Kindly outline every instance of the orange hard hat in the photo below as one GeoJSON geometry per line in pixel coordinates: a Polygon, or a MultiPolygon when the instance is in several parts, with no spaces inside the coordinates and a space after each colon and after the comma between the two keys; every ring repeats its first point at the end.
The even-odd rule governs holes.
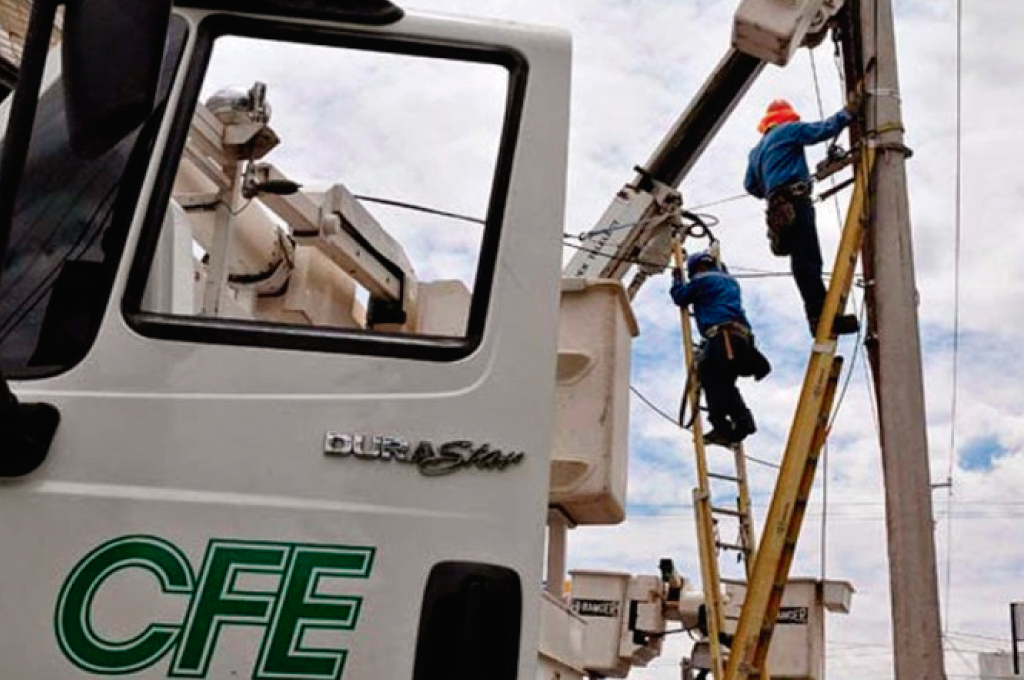
{"type": "Polygon", "coordinates": [[[784,99],[775,99],[768,104],[765,115],[762,118],[757,128],[759,132],[763,134],[773,127],[783,123],[799,121],[799,116],[788,101],[784,99]]]}

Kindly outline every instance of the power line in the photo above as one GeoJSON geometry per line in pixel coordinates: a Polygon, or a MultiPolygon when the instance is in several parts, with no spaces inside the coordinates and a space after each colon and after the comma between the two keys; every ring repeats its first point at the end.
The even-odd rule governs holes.
{"type": "MultiPolygon", "coordinates": [[[[566,233],[562,235],[567,238],[573,238],[582,242],[588,240],[594,236],[610,234],[623,229],[629,229],[640,225],[644,223],[643,221],[638,221],[619,224],[614,224],[611,226],[580,233],[576,235],[566,233]]],[[[647,222],[651,221],[648,218],[647,222]]]]}
{"type": "MultiPolygon", "coordinates": [[[[662,269],[663,270],[667,268],[667,263],[659,263],[649,262],[634,258],[609,254],[602,251],[571,243],[567,241],[563,240],[563,246],[568,247],[582,252],[600,256],[614,262],[620,262],[662,269]]],[[[577,237],[563,233],[563,237],[576,238],[577,237]]]]}
{"type": "MultiPolygon", "coordinates": [[[[692,509],[692,505],[673,503],[630,503],[631,510],[644,510],[658,514],[644,515],[630,515],[630,521],[649,521],[692,517],[692,515],[672,511],[692,509]]],[[[854,522],[883,523],[885,519],[884,512],[871,513],[865,512],[836,512],[836,507],[842,507],[843,503],[830,502],[829,522],[833,524],[840,522],[854,522]]],[[[991,522],[994,518],[989,515],[965,514],[957,514],[956,519],[963,522],[991,522]]],[[[768,499],[752,503],[751,507],[757,509],[765,509],[769,507],[768,499]]],[[[1003,518],[1016,521],[1024,517],[1024,515],[1014,515],[1003,518]]],[[[761,461],[765,465],[772,464],[761,461]]],[[[812,519],[809,515],[807,522],[812,519]]],[[[748,459],[753,460],[749,455],[748,459]]]]}
{"type": "MultiPolygon", "coordinates": [[[[809,48],[808,51],[811,70],[819,116],[819,119],[825,120],[825,115],[819,80],[814,55],[814,50],[809,48]]],[[[837,223],[842,224],[841,213],[837,195],[833,195],[833,203],[836,215],[837,223]]],[[[830,178],[832,188],[835,188],[835,178],[833,174],[830,178]]]]}
{"type": "Polygon", "coordinates": [[[381,204],[434,215],[484,225],[486,225],[486,221],[482,219],[466,215],[401,201],[364,195],[355,195],[354,198],[363,201],[381,204]]]}
{"type": "Polygon", "coordinates": [[[680,426],[676,419],[672,418],[671,416],[661,409],[651,401],[636,388],[631,383],[630,387],[630,391],[635,395],[654,412],[666,420],[677,426],[680,426]]]}
{"type": "Polygon", "coordinates": [[[742,193],[743,194],[738,194],[699,205],[688,209],[694,211],[700,210],[711,207],[747,198],[753,198],[750,194],[742,193]]]}
{"type": "Polygon", "coordinates": [[[949,447],[947,477],[947,520],[945,586],[945,609],[944,616],[945,626],[948,631],[950,615],[953,541],[952,521],[953,485],[953,476],[955,457],[958,376],[960,293],[962,178],[962,127],[962,0],[956,0],[956,40],[955,59],[956,65],[955,88],[955,167],[954,216],[955,230],[954,297],[952,359],[952,374],[949,447]]]}
{"type": "MultiPolygon", "coordinates": [[[[636,387],[631,384],[630,387],[631,392],[637,396],[643,403],[660,416],[670,422],[679,429],[686,430],[679,423],[676,418],[674,418],[658,407],[639,391],[636,387]]],[[[757,458],[749,455],[745,455],[746,460],[776,469],[780,468],[780,464],[757,458]]]]}
{"type": "MultiPolygon", "coordinates": [[[[827,549],[828,487],[828,445],[826,440],[822,447],[821,461],[822,471],[822,503],[820,541],[819,549],[820,557],[820,579],[825,582],[827,571],[826,557],[827,549]]],[[[808,47],[808,52],[814,88],[818,109],[819,119],[824,119],[824,113],[821,92],[813,49],[808,47]]],[[[835,205],[837,222],[841,220],[837,199],[835,205]]],[[[839,405],[842,400],[842,395],[840,395],[839,405]]]]}
{"type": "Polygon", "coordinates": [[[948,647],[952,651],[958,656],[963,663],[976,677],[979,672],[978,669],[953,642],[948,636],[943,635],[943,641],[948,647]]]}
{"type": "Polygon", "coordinates": [[[999,637],[949,630],[944,634],[948,636],[970,638],[995,642],[1002,644],[1006,643],[1006,637],[999,637]]]}
{"type": "MultiPolygon", "coordinates": [[[[828,447],[826,441],[822,454],[822,504],[820,545],[821,579],[825,581],[826,575],[827,532],[828,516],[828,447]]],[[[828,423],[828,430],[831,430],[844,402],[858,359],[865,320],[866,305],[862,305],[859,315],[860,321],[851,361],[828,423]]],[[[814,49],[808,49],[809,60],[819,117],[824,121],[825,117],[821,87],[816,64],[814,49]]],[[[843,224],[842,215],[838,195],[833,193],[832,202],[834,207],[836,220],[839,225],[843,224]]],[[[832,187],[836,186],[834,174],[830,179],[832,187]]],[[[856,303],[851,295],[851,302],[856,313],[856,303]]],[[[838,69],[840,73],[842,79],[842,70],[838,69]]]]}
{"type": "MultiPolygon", "coordinates": [[[[874,501],[853,499],[830,500],[830,504],[841,506],[852,506],[870,508],[880,508],[885,506],[885,500],[874,501]]],[[[960,514],[980,519],[985,518],[1016,518],[1024,515],[1021,511],[995,515],[979,513],[975,511],[965,511],[960,514]]],[[[958,507],[968,505],[988,506],[995,505],[1021,505],[1017,503],[995,503],[984,500],[968,500],[957,503],[958,507]]],[[[650,507],[691,507],[687,504],[660,503],[658,504],[640,504],[650,507]]],[[[812,507],[817,505],[818,501],[809,501],[807,506],[812,507]]],[[[970,635],[965,633],[954,633],[960,635],[970,635]]],[[[1003,639],[1001,638],[989,638],[993,639],[1003,639]]]]}

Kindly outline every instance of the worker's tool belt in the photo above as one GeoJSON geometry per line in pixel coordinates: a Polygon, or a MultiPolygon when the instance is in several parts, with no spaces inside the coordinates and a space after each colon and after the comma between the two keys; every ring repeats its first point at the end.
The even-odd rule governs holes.
{"type": "Polygon", "coordinates": [[[720,324],[707,328],[704,333],[705,338],[711,339],[724,332],[735,335],[748,340],[752,335],[751,330],[744,325],[738,322],[725,322],[720,324]]]}
{"type": "Polygon", "coordinates": [[[807,182],[798,181],[788,183],[776,188],[768,197],[768,203],[766,213],[767,235],[772,253],[779,256],[788,256],[792,251],[790,234],[796,218],[795,200],[801,197],[809,197],[811,190],[811,185],[807,182]]]}
{"type": "MultiPolygon", "coordinates": [[[[687,378],[680,407],[678,422],[682,427],[687,428],[692,424],[693,414],[687,421],[686,414],[692,380],[699,380],[697,369],[707,358],[712,344],[721,342],[723,346],[725,361],[729,363],[738,376],[752,376],[759,381],[769,374],[771,370],[770,361],[757,349],[752,331],[744,324],[737,322],[725,322],[702,330],[704,340],[696,350],[694,360],[687,374],[687,378]]],[[[697,389],[701,390],[701,386],[698,381],[697,389]]]]}
{"type": "Polygon", "coordinates": [[[753,376],[756,380],[760,380],[769,374],[771,370],[770,362],[756,347],[754,336],[748,327],[738,322],[726,322],[706,329],[703,333],[708,343],[719,342],[723,343],[725,356],[733,365],[737,375],[742,376],[753,376]]]}

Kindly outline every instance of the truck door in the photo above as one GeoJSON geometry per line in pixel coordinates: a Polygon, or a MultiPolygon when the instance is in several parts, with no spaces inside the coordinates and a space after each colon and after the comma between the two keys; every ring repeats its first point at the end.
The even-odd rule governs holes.
{"type": "MultiPolygon", "coordinates": [[[[229,678],[533,678],[546,501],[554,406],[557,317],[568,111],[568,40],[558,33],[405,13],[386,2],[335,4],[277,0],[243,3],[194,0],[172,8],[153,105],[133,129],[105,150],[69,143],[68,89],[55,57],[48,58],[30,131],[14,116],[8,133],[29,135],[0,272],[0,368],[20,401],[55,406],[61,421],[45,459],[34,470],[0,480],[1,675],[26,680],[101,676],[229,678]]],[[[63,32],[102,31],[103,21],[76,25],[69,16],[63,32]]],[[[95,67],[117,71],[125,65],[101,57],[95,67]]],[[[118,34],[84,41],[100,46],[118,34]]]]}

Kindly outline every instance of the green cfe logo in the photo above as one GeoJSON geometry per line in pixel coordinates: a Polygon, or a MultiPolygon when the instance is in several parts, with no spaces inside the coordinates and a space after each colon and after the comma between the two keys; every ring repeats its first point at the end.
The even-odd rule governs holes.
{"type": "MultiPolygon", "coordinates": [[[[175,677],[205,678],[216,650],[219,633],[226,626],[258,626],[265,630],[252,673],[253,680],[338,680],[343,672],[347,651],[339,648],[311,648],[304,646],[304,635],[311,630],[354,630],[363,598],[329,593],[328,579],[369,577],[375,553],[375,548],[213,539],[209,542],[198,580],[182,551],[164,539],[148,536],[128,536],[114,539],[94,549],[79,562],[64,583],[55,608],[56,637],[65,656],[79,668],[98,675],[128,674],[148,668],[173,651],[167,675],[175,677]],[[183,622],[138,621],[139,632],[128,639],[111,640],[98,633],[94,625],[94,600],[107,580],[126,570],[145,570],[155,579],[162,593],[190,598],[187,613],[183,622]],[[277,577],[275,586],[242,586],[241,577],[277,577]]],[[[268,583],[257,578],[252,583],[268,583]]]]}

